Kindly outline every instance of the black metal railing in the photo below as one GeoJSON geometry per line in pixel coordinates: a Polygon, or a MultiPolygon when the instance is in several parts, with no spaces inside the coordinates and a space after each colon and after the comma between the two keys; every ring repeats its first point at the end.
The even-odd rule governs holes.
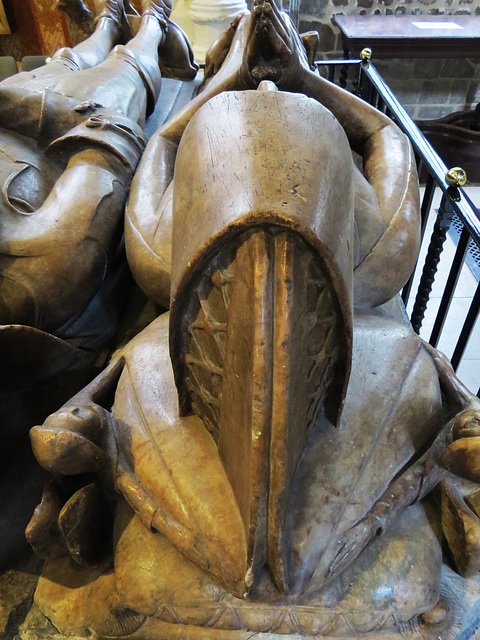
{"type": "MultiPolygon", "coordinates": [[[[354,60],[317,61],[320,70],[333,82],[337,81],[344,88],[349,81],[351,90],[392,118],[410,139],[416,156],[419,173],[422,167],[427,176],[421,204],[422,228],[422,240],[430,216],[436,216],[423,265],[417,264],[415,271],[401,293],[405,306],[411,308],[410,320],[415,331],[420,332],[435,280],[445,241],[453,219],[459,222],[461,232],[455,254],[449,268],[439,307],[435,315],[432,329],[427,339],[432,346],[437,347],[444,328],[467,253],[472,248],[480,253],[480,216],[478,210],[460,186],[454,186],[447,182],[447,167],[417,127],[370,61],[354,60]],[[441,191],[441,200],[437,212],[432,205],[436,191],[441,191]],[[418,287],[413,291],[415,275],[421,270],[418,287]]],[[[454,347],[450,357],[454,369],[457,370],[473,331],[480,309],[480,284],[478,280],[471,292],[471,301],[454,347]]],[[[475,384],[480,397],[480,366],[475,384]]]]}

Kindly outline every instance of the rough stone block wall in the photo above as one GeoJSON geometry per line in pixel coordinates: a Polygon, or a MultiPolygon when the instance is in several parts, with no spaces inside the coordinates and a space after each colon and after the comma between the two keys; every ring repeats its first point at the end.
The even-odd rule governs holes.
{"type": "MultiPolygon", "coordinates": [[[[470,108],[480,102],[480,49],[478,59],[382,59],[375,60],[375,52],[373,51],[373,62],[413,118],[418,119],[430,119],[439,117],[455,111],[470,108]]],[[[480,0],[300,0],[299,17],[299,31],[317,30],[320,35],[320,44],[319,57],[324,59],[341,58],[343,54],[341,39],[338,28],[331,22],[334,14],[357,15],[471,15],[472,19],[480,21],[480,0]]]]}

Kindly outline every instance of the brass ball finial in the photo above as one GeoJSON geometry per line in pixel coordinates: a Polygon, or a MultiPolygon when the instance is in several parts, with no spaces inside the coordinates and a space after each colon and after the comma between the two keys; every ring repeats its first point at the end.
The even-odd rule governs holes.
{"type": "Polygon", "coordinates": [[[362,61],[367,61],[371,59],[372,55],[372,51],[370,48],[366,47],[360,53],[360,57],[362,61]]]}
{"type": "Polygon", "coordinates": [[[447,172],[445,177],[447,183],[451,186],[462,187],[466,184],[467,180],[467,176],[466,172],[463,168],[459,167],[451,167],[447,172]]]}

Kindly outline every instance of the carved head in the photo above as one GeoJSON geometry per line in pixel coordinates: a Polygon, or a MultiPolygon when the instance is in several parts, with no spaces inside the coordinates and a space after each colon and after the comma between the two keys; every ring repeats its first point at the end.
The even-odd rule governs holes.
{"type": "Polygon", "coordinates": [[[171,354],[182,414],[197,413],[214,438],[238,502],[246,530],[251,564],[270,558],[277,584],[285,589],[281,547],[288,490],[310,429],[324,410],[334,424],[339,420],[350,370],[352,331],[352,279],[353,223],[352,156],[344,131],[326,108],[305,96],[275,91],[226,92],[209,101],[191,120],[180,143],[176,164],[173,202],[172,291],[170,336],[171,354]],[[268,539],[267,548],[260,549],[260,540],[268,539]]]}

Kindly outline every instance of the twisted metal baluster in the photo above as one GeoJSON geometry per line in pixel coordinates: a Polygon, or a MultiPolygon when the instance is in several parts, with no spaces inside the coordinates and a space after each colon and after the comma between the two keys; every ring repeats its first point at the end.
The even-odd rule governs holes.
{"type": "Polygon", "coordinates": [[[445,196],[443,196],[439,208],[426,258],[411,317],[412,326],[415,332],[419,333],[422,324],[440,259],[447,232],[450,226],[453,215],[453,211],[445,196]]]}
{"type": "MultiPolygon", "coordinates": [[[[429,172],[428,175],[425,190],[421,206],[421,242],[423,242],[426,224],[427,220],[429,216],[436,187],[437,186],[432,175],[429,172]]],[[[411,275],[402,292],[402,299],[406,307],[409,300],[412,287],[418,262],[418,256],[416,263],[411,275]]],[[[420,161],[420,165],[419,169],[421,168],[421,159],[420,161]]],[[[418,171],[418,175],[420,176],[420,170],[418,171]]]]}

